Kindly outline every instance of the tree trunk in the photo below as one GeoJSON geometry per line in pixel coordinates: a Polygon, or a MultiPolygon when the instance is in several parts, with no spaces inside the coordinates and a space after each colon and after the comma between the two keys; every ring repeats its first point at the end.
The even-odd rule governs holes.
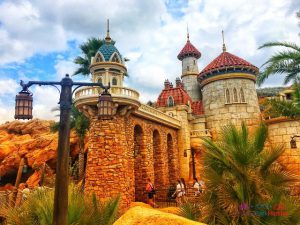
{"type": "Polygon", "coordinates": [[[84,174],[84,138],[79,138],[79,148],[80,146],[79,152],[78,167],[78,176],[79,180],[81,180],[84,174]]]}

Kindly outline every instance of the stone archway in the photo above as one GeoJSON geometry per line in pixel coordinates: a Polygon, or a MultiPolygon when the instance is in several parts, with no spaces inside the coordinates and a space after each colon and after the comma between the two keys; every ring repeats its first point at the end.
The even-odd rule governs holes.
{"type": "Polygon", "coordinates": [[[176,164],[176,157],[175,153],[174,148],[173,138],[171,134],[168,134],[167,137],[167,145],[168,163],[169,179],[169,183],[170,185],[173,184],[175,185],[177,177],[176,164]]]}
{"type": "Polygon", "coordinates": [[[144,193],[145,183],[145,179],[143,176],[143,172],[142,168],[144,168],[145,161],[146,160],[142,157],[146,155],[142,153],[146,150],[144,150],[143,135],[144,137],[143,131],[140,125],[136,125],[134,128],[134,146],[133,150],[134,162],[134,167],[135,187],[135,201],[144,201],[145,199],[144,193]]]}

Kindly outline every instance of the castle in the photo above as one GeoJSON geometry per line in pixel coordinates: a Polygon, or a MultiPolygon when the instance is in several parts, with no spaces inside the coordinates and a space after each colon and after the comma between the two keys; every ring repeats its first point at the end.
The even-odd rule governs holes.
{"type": "MultiPolygon", "coordinates": [[[[123,86],[123,82],[127,72],[124,59],[117,49],[107,29],[105,41],[91,61],[90,70],[93,82],[101,82],[105,85],[111,84],[110,92],[114,103],[114,117],[110,120],[97,120],[97,103],[99,94],[101,90],[97,87],[86,87],[78,89],[75,93],[75,106],[90,118],[91,123],[90,127],[85,189],[88,192],[95,192],[98,197],[107,198],[121,193],[122,199],[122,207],[126,208],[133,201],[145,201],[146,197],[144,191],[147,177],[153,180],[157,189],[167,189],[179,176],[189,180],[196,176],[201,177],[203,147],[202,146],[202,137],[217,138],[223,126],[231,123],[239,126],[243,121],[251,128],[256,126],[260,123],[261,117],[255,85],[258,68],[246,61],[228,52],[223,41],[223,48],[219,55],[203,69],[199,72],[197,60],[201,58],[201,52],[190,42],[188,34],[186,44],[180,52],[177,57],[182,63],[182,69],[181,78],[177,78],[174,86],[168,79],[164,83],[164,87],[160,94],[154,107],[140,103],[138,91],[123,86]]],[[[285,143],[288,148],[291,135],[300,131],[300,122],[291,129],[291,121],[286,120],[269,123],[270,137],[271,141],[285,143]],[[278,123],[282,123],[279,127],[278,123]]]]}

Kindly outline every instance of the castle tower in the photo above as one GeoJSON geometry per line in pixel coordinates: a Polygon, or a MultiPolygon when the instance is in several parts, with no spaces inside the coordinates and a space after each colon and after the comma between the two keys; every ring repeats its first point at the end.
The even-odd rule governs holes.
{"type": "Polygon", "coordinates": [[[182,60],[182,76],[181,74],[182,81],[184,85],[184,88],[192,99],[194,101],[200,100],[201,96],[200,88],[197,82],[197,76],[199,72],[198,68],[197,61],[201,56],[201,54],[192,44],[189,39],[189,34],[187,31],[187,42],[184,47],[180,52],[177,57],[181,62],[182,60]]]}
{"type": "Polygon", "coordinates": [[[213,137],[221,131],[222,127],[231,123],[239,126],[243,120],[249,127],[254,126],[258,124],[260,119],[260,113],[255,85],[258,68],[246,61],[226,51],[225,45],[223,40],[223,52],[203,69],[198,76],[198,80],[202,89],[202,97],[207,124],[207,128],[211,130],[213,137]]]}
{"type": "Polygon", "coordinates": [[[123,85],[124,78],[127,74],[127,70],[124,63],[124,60],[118,50],[115,46],[115,41],[111,39],[109,32],[109,20],[107,20],[107,34],[102,45],[97,52],[95,56],[91,60],[90,71],[92,75],[92,82],[101,82],[105,85],[108,85],[109,81],[112,86],[118,86],[122,87],[123,85]]]}

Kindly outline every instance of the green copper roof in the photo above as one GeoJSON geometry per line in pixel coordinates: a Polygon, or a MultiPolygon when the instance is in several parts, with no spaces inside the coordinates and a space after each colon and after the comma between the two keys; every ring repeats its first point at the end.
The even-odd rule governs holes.
{"type": "Polygon", "coordinates": [[[115,42],[105,42],[99,49],[98,51],[104,56],[105,60],[105,61],[109,61],[112,55],[116,52],[119,56],[122,62],[122,57],[118,50],[117,49],[114,45],[115,42]]]}

